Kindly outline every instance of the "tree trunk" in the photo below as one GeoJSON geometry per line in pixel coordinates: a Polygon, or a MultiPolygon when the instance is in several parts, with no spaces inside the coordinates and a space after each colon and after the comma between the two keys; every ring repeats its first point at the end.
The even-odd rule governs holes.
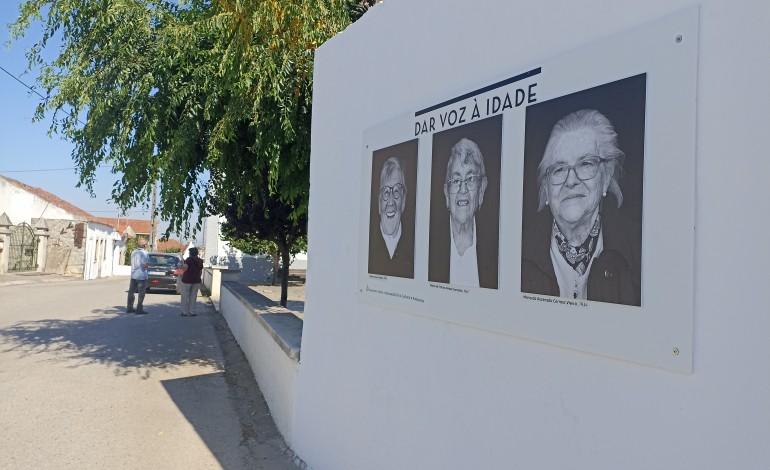
{"type": "Polygon", "coordinates": [[[287,307],[288,287],[289,270],[290,260],[290,250],[289,246],[283,245],[279,247],[281,254],[282,264],[281,297],[280,306],[287,307]]]}
{"type": "Polygon", "coordinates": [[[271,283],[274,287],[277,283],[278,276],[280,269],[280,254],[277,250],[273,250],[271,254],[273,264],[272,283],[271,283]]]}

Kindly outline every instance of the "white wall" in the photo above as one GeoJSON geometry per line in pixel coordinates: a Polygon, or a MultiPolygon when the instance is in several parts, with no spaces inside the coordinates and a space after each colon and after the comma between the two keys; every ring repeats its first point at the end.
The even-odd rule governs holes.
{"type": "MultiPolygon", "coordinates": [[[[260,315],[293,315],[288,312],[266,306],[257,311],[225,284],[221,286],[221,301],[218,309],[225,319],[248,361],[275,423],[287,443],[291,447],[294,382],[298,368],[297,359],[289,356],[282,348],[266,326],[264,320],[260,321],[260,315]]],[[[300,324],[301,320],[296,319],[300,324]]]]}
{"type": "Polygon", "coordinates": [[[205,220],[203,235],[204,239],[204,261],[206,265],[224,265],[233,268],[239,267],[239,262],[243,255],[241,251],[232,247],[228,242],[222,239],[221,226],[225,219],[217,216],[207,216],[205,220]]]}
{"type": "Polygon", "coordinates": [[[113,245],[116,233],[112,227],[97,223],[89,222],[87,226],[87,237],[84,266],[84,279],[89,280],[101,277],[109,277],[113,275],[114,253],[113,245]]]}
{"type": "Polygon", "coordinates": [[[770,161],[764,141],[770,110],[770,62],[770,3],[764,1],[694,0],[505,2],[486,0],[463,2],[388,0],[321,48],[317,53],[315,73],[309,251],[314,263],[309,267],[301,365],[296,381],[292,446],[313,470],[467,468],[576,469],[749,469],[770,468],[770,373],[770,314],[763,292],[769,280],[762,234],[770,233],[770,200],[762,182],[770,172],[770,161]],[[542,61],[697,4],[701,4],[697,129],[695,273],[694,374],[688,375],[633,364],[357,303],[356,294],[359,224],[350,214],[359,214],[360,164],[363,129],[524,70],[542,61]]]}
{"type": "Polygon", "coordinates": [[[31,193],[18,187],[1,178],[0,179],[0,214],[5,212],[13,224],[17,225],[23,222],[30,223],[32,218],[60,219],[73,220],[74,218],[71,213],[53,205],[31,193]]]}
{"type": "MultiPolygon", "coordinates": [[[[230,243],[222,239],[221,224],[225,221],[224,217],[209,216],[204,219],[203,237],[204,255],[203,253],[204,264],[208,266],[226,266],[231,269],[241,269],[240,281],[255,281],[264,282],[272,279],[272,261],[269,256],[260,254],[254,255],[244,253],[240,250],[233,248],[230,243]]],[[[307,253],[297,254],[290,265],[290,269],[307,269],[307,253]]]]}

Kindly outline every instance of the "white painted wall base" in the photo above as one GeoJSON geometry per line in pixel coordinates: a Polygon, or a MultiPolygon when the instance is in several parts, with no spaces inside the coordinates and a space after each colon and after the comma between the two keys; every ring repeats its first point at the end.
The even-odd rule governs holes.
{"type": "Polygon", "coordinates": [[[219,311],[224,317],[250,365],[278,429],[291,447],[294,400],[294,381],[299,365],[299,349],[302,331],[302,320],[283,308],[273,306],[272,302],[242,284],[235,282],[226,282],[221,285],[219,311]]]}

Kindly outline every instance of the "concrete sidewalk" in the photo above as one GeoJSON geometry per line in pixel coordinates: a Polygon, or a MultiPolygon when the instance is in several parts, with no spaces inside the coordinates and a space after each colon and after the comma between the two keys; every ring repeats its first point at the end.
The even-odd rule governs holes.
{"type": "Polygon", "coordinates": [[[57,274],[32,271],[26,272],[0,273],[0,286],[8,286],[47,282],[72,281],[83,281],[82,277],[65,276],[57,274]]]}
{"type": "Polygon", "coordinates": [[[9,275],[0,279],[0,311],[0,422],[10,431],[0,442],[0,469],[50,468],[54,469],[147,468],[182,469],[186,468],[296,470],[295,459],[278,432],[248,364],[223,318],[207,303],[199,301],[197,318],[179,317],[179,296],[172,293],[148,293],[145,300],[148,316],[125,313],[127,277],[86,281],[63,277],[9,275]]]}

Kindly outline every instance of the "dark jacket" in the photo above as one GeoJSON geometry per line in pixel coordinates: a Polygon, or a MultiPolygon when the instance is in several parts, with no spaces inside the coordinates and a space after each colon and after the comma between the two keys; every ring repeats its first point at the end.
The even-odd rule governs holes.
{"type": "MultiPolygon", "coordinates": [[[[593,261],[589,274],[587,292],[588,300],[638,306],[641,306],[641,228],[639,224],[623,217],[613,204],[604,204],[602,211],[602,222],[603,252],[593,261]]],[[[550,254],[551,234],[553,220],[549,211],[543,211],[534,218],[530,227],[526,227],[522,237],[521,291],[527,293],[556,296],[560,293],[550,254]]]]}
{"type": "Polygon", "coordinates": [[[414,233],[405,230],[402,224],[402,231],[401,236],[398,242],[392,260],[391,258],[381,232],[378,227],[376,233],[370,233],[370,239],[368,265],[368,273],[414,279],[414,233]]]}
{"type": "MultiPolygon", "coordinates": [[[[479,223],[477,218],[476,229],[476,249],[479,283],[479,287],[493,289],[498,289],[498,235],[496,231],[483,230],[484,225],[479,223]]],[[[429,270],[429,281],[445,283],[449,283],[450,275],[451,241],[450,227],[448,221],[443,230],[431,231],[429,270]]]]}
{"type": "Polygon", "coordinates": [[[182,275],[181,281],[186,284],[192,284],[201,283],[201,277],[203,266],[203,262],[200,258],[191,256],[187,258],[184,262],[188,267],[186,271],[182,275]]]}

